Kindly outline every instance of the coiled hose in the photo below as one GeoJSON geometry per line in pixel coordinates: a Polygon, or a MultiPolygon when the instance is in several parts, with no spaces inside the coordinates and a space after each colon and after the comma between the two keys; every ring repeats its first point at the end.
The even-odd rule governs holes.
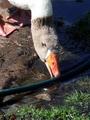
{"type": "Polygon", "coordinates": [[[0,90],[0,97],[3,97],[8,95],[17,94],[29,91],[34,91],[40,89],[44,87],[47,87],[52,85],[58,82],[61,82],[69,80],[82,73],[90,69],[90,55],[88,55],[83,58],[83,59],[76,63],[72,66],[69,67],[65,69],[62,69],[64,70],[60,72],[62,72],[62,76],[59,78],[52,78],[47,80],[43,80],[29,85],[19,86],[20,87],[6,89],[0,90]]]}

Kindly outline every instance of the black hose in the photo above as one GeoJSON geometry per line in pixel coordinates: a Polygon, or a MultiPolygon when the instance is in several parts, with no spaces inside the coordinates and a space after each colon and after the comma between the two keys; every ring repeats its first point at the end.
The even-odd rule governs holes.
{"type": "Polygon", "coordinates": [[[0,97],[3,97],[8,95],[17,94],[29,91],[34,91],[40,89],[44,87],[47,87],[52,85],[58,82],[61,82],[66,81],[73,78],[78,75],[84,72],[85,72],[85,71],[90,69],[90,55],[89,55],[87,56],[86,56],[81,60],[77,63],[76,63],[72,66],[65,69],[63,69],[62,74],[63,75],[59,78],[52,78],[47,80],[43,80],[29,85],[20,86],[15,88],[4,89],[0,90],[0,97]]]}

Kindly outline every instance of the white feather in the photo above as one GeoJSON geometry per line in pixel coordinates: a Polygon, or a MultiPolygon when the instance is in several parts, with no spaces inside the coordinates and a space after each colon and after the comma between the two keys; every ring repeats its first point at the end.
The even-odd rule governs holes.
{"type": "Polygon", "coordinates": [[[34,0],[30,0],[32,1],[32,6],[29,7],[31,7],[32,15],[32,19],[40,18],[45,17],[52,16],[53,10],[52,12],[52,7],[51,0],[36,0],[38,1],[34,0]]]}
{"type": "Polygon", "coordinates": [[[52,16],[53,11],[52,13],[52,7],[51,0],[8,0],[10,3],[17,7],[27,10],[31,10],[32,14],[32,20],[35,19],[49,16],[52,16]]]}

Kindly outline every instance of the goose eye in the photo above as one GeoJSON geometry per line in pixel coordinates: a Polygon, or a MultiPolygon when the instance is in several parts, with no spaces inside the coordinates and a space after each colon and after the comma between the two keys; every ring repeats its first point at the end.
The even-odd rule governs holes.
{"type": "Polygon", "coordinates": [[[46,44],[45,43],[41,43],[43,47],[46,47],[46,44]]]}

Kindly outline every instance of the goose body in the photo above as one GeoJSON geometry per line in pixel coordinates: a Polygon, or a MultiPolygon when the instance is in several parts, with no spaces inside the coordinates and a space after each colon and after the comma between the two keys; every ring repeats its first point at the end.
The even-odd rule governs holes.
{"type": "Polygon", "coordinates": [[[19,8],[27,10],[30,10],[29,3],[30,0],[21,0],[23,1],[19,0],[8,0],[11,4],[19,8]]]}
{"type": "MultiPolygon", "coordinates": [[[[60,76],[59,61],[57,51],[58,42],[58,38],[54,28],[53,21],[53,12],[51,0],[36,0],[38,1],[34,0],[8,0],[11,4],[22,9],[29,10],[31,10],[31,27],[32,37],[35,49],[37,53],[40,58],[46,65],[49,71],[51,76],[60,76]]],[[[0,2],[4,2],[5,4],[5,1],[8,1],[6,0],[0,0],[0,2]]]]}
{"type": "Polygon", "coordinates": [[[51,0],[36,0],[38,1],[34,0],[21,0],[23,1],[19,0],[0,0],[0,3],[2,3],[6,4],[6,7],[9,7],[9,5],[8,3],[7,5],[8,1],[13,5],[19,8],[26,10],[31,10],[32,12],[32,19],[37,19],[35,18],[42,17],[51,16],[52,14],[52,9],[51,0]]]}

